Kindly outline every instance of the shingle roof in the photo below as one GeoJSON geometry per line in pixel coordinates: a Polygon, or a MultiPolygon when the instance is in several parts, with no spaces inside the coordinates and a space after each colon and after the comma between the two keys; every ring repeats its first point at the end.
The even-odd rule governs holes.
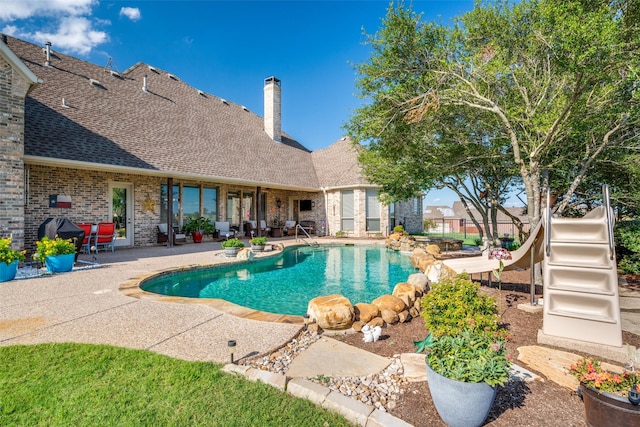
{"type": "Polygon", "coordinates": [[[283,143],[274,142],[265,132],[263,119],[239,105],[199,91],[165,72],[141,63],[136,64],[124,72],[115,75],[108,69],[53,51],[50,67],[45,67],[42,47],[8,36],[7,45],[43,83],[32,91],[26,100],[25,137],[25,153],[27,161],[42,159],[96,163],[103,167],[124,167],[138,169],[142,172],[236,182],[274,187],[314,190],[320,187],[310,152],[283,132],[283,143]],[[148,93],[142,90],[144,75],[147,79],[148,93]]]}
{"type": "Polygon", "coordinates": [[[344,137],[325,149],[315,151],[311,153],[316,170],[320,186],[329,188],[336,187],[355,186],[370,185],[364,177],[357,159],[358,154],[357,149],[350,138],[344,137]]]}

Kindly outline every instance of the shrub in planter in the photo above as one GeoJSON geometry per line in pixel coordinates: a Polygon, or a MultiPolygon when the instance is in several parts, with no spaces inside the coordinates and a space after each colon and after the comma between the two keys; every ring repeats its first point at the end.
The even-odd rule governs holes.
{"type": "Polygon", "coordinates": [[[51,239],[45,236],[41,240],[36,242],[36,251],[34,256],[39,261],[44,263],[47,257],[60,255],[75,254],[76,248],[71,239],[66,240],[58,237],[51,239]]]}
{"type": "Polygon", "coordinates": [[[245,246],[244,242],[243,242],[237,238],[232,238],[222,242],[221,245],[224,248],[241,248],[245,247],[245,246]]]}
{"type": "Polygon", "coordinates": [[[25,260],[25,255],[26,251],[20,251],[12,249],[11,245],[13,240],[10,238],[0,238],[0,262],[3,262],[9,265],[16,261],[21,262],[25,260]]]}
{"type": "Polygon", "coordinates": [[[267,237],[254,237],[250,240],[250,244],[253,246],[263,246],[265,245],[267,241],[267,237]]]}

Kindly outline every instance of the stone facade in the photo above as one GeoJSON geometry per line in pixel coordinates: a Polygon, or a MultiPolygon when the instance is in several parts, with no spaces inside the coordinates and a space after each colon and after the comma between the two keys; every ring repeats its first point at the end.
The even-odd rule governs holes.
{"type": "Polygon", "coordinates": [[[421,234],[423,231],[422,198],[422,197],[417,197],[414,199],[403,202],[399,202],[395,204],[395,219],[396,225],[401,223],[409,234],[421,234]]]}
{"type": "Polygon", "coordinates": [[[11,65],[0,56],[0,158],[3,162],[0,166],[0,227],[5,234],[12,233],[14,247],[21,247],[24,242],[24,165],[23,161],[24,147],[24,136],[25,98],[30,85],[11,65]]]}
{"type": "Polygon", "coordinates": [[[386,236],[390,233],[389,226],[389,211],[388,206],[381,204],[380,209],[380,230],[367,230],[366,205],[366,188],[350,188],[354,193],[354,229],[344,230],[341,216],[342,208],[342,189],[338,190],[327,191],[327,217],[328,233],[334,237],[338,231],[344,232],[346,236],[353,237],[379,237],[386,236]]]}

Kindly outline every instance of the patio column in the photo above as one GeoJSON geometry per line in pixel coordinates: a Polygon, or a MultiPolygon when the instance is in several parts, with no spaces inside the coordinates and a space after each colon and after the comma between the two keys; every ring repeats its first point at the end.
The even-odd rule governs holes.
{"type": "Polygon", "coordinates": [[[167,247],[169,248],[173,247],[173,230],[172,226],[173,208],[173,178],[168,178],[167,181],[167,226],[167,247]]]}

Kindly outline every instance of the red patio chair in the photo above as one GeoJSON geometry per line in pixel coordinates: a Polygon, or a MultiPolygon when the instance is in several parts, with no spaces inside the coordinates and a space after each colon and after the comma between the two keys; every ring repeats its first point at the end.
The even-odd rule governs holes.
{"type": "Polygon", "coordinates": [[[82,244],[82,250],[83,250],[88,254],[90,253],[91,249],[91,242],[93,237],[92,232],[92,224],[90,223],[77,223],[76,225],[80,228],[85,232],[85,236],[83,241],[82,244]]]}
{"type": "Polygon", "coordinates": [[[98,222],[97,233],[94,240],[95,240],[96,254],[98,251],[99,247],[103,247],[106,251],[109,247],[113,253],[115,249],[115,222],[103,222],[99,223],[98,222]]]}

